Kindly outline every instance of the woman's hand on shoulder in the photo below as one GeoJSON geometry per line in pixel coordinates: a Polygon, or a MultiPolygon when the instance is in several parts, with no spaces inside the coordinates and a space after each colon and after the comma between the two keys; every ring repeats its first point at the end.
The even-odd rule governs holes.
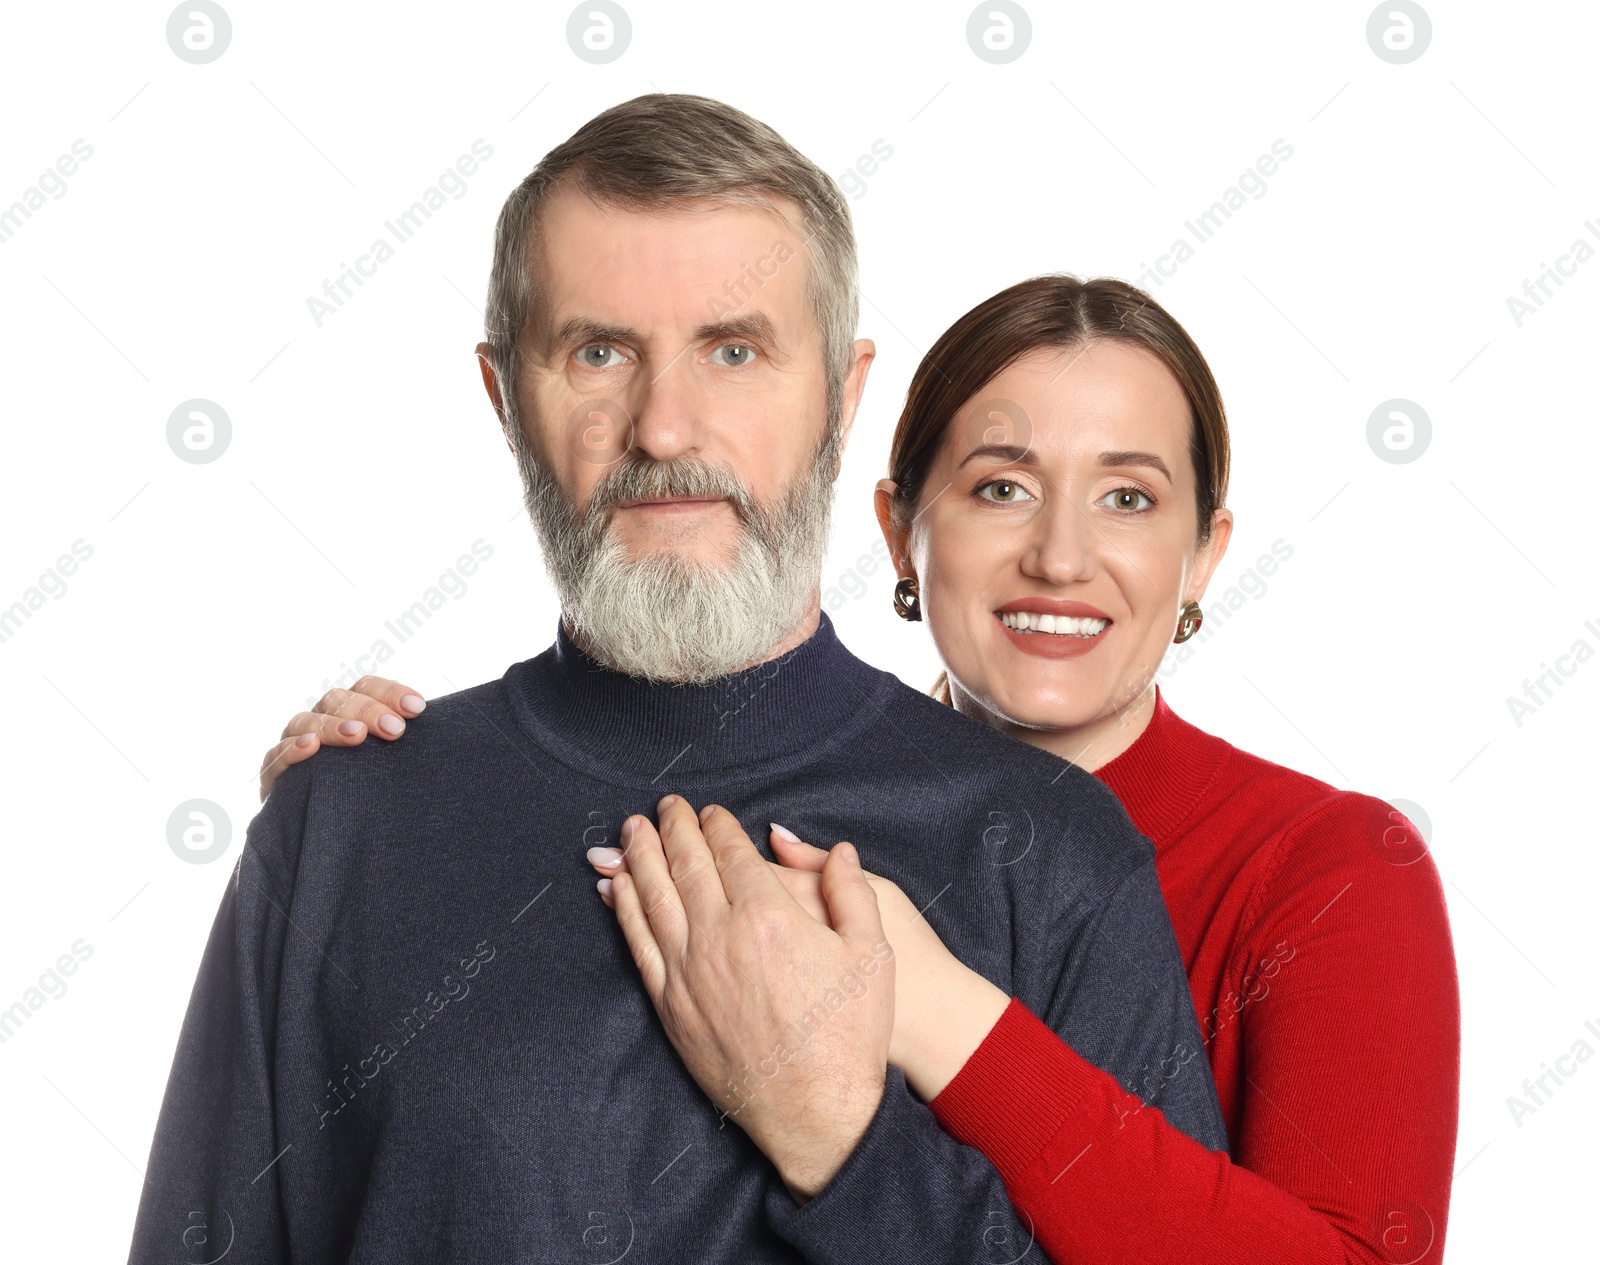
{"type": "Polygon", "coordinates": [[[418,692],[398,682],[377,676],[363,676],[350,690],[334,689],[327,692],[310,711],[297,713],[284,728],[279,742],[267,751],[260,770],[260,797],[264,801],[283,771],[315,754],[323,745],[354,746],[364,741],[369,731],[389,741],[405,733],[405,721],[423,712],[426,703],[418,692]]]}

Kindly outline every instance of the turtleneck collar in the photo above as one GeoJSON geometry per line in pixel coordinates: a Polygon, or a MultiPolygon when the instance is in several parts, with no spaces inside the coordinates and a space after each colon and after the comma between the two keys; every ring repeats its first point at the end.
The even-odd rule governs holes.
{"type": "Polygon", "coordinates": [[[872,723],[896,680],[856,658],[842,645],[827,614],[822,612],[818,629],[803,643],[778,658],[703,685],[654,683],[609,669],[585,654],[558,624],[556,643],[541,655],[511,667],[506,676],[508,701],[520,724],[551,754],[571,767],[615,785],[670,790],[772,775],[789,765],[800,765],[872,723]]]}
{"type": "Polygon", "coordinates": [[[1155,710],[1146,729],[1129,748],[1096,771],[1096,776],[1112,789],[1137,827],[1160,849],[1171,840],[1187,820],[1233,748],[1228,744],[1175,716],[1157,686],[1155,710]]]}

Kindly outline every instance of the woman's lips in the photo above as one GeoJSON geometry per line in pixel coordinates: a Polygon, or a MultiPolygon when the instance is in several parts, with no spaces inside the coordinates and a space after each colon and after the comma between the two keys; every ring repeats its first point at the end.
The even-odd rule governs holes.
{"type": "Polygon", "coordinates": [[[1010,602],[995,610],[995,616],[1007,638],[1020,650],[1033,656],[1056,659],[1078,657],[1088,653],[1103,640],[1112,622],[1104,612],[1084,602],[1034,598],[1010,602]]]}

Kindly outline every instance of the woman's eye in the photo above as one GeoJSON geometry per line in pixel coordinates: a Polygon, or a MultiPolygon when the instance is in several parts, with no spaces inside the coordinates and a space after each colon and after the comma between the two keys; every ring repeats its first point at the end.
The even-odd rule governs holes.
{"type": "Polygon", "coordinates": [[[1100,504],[1115,510],[1127,512],[1135,512],[1150,508],[1154,505],[1152,498],[1140,489],[1131,486],[1114,490],[1101,499],[1100,504]]]}
{"type": "Polygon", "coordinates": [[[981,498],[994,502],[1008,504],[1025,502],[1034,499],[1020,485],[1008,480],[994,480],[980,486],[977,491],[981,498]]]}
{"type": "Polygon", "coordinates": [[[716,348],[712,354],[712,361],[726,367],[741,367],[751,362],[756,354],[750,346],[739,344],[726,344],[716,348]]]}
{"type": "Polygon", "coordinates": [[[576,354],[580,362],[586,367],[598,369],[614,367],[620,362],[621,356],[616,348],[602,344],[597,344],[584,347],[576,354]]]}

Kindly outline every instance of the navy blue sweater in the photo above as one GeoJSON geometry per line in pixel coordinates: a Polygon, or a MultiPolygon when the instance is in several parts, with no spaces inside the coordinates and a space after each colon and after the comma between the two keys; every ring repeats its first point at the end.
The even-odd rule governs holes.
{"type": "Polygon", "coordinates": [[[852,839],[867,868],[899,882],[956,956],[1028,1005],[1084,1056],[1135,1092],[1158,1084],[1153,1106],[1213,1150],[1228,1144],[1204,1058],[1164,1081],[1151,1072],[1179,1051],[1202,1049],[1182,963],[1156,878],[1152,852],[1108,790],[1089,774],[968,720],[850,655],[824,615],[819,631],[788,656],[704,687],[653,685],[601,668],[566,639],[497,680],[432,701],[401,741],[327,750],[286,772],[254,821],[201,962],[154,1139],[129,1260],[140,1265],[282,1262],[706,1262],[928,1263],[1015,1260],[1032,1243],[989,1160],[946,1135],[892,1066],[880,1107],[858,1146],[819,1196],[798,1207],[767,1160],[695,1085],[667,1040],[583,853],[669,791],[730,808],[768,856],[766,822],[777,820],[818,843],[852,839]]]}

